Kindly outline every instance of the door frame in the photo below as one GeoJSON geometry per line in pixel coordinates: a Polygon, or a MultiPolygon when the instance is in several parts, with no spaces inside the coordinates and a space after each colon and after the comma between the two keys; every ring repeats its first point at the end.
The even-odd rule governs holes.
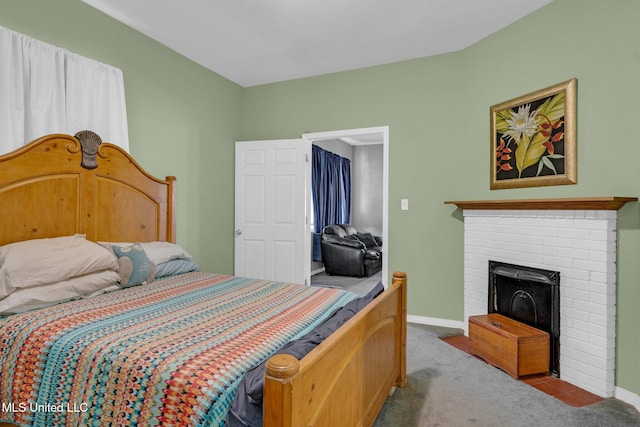
{"type": "MultiPolygon", "coordinates": [[[[341,139],[347,141],[357,140],[360,138],[372,136],[380,136],[383,147],[383,211],[382,215],[383,243],[382,282],[385,287],[387,287],[389,274],[388,268],[389,250],[388,252],[389,232],[388,224],[389,220],[389,126],[380,126],[376,127],[362,128],[321,132],[307,133],[303,134],[302,138],[309,147],[316,141],[336,139],[341,139]]],[[[310,213],[312,208],[311,193],[311,168],[307,168],[308,170],[307,184],[306,211],[310,213]]],[[[311,265],[310,259],[305,263],[308,265],[306,274],[309,278],[311,265]]]]}

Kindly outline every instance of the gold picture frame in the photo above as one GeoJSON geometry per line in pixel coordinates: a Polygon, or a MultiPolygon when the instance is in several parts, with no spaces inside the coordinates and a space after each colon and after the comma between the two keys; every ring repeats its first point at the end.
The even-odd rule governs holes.
{"type": "Polygon", "coordinates": [[[577,182],[576,159],[576,89],[577,81],[575,78],[519,97],[490,107],[491,122],[491,168],[490,189],[498,189],[574,184],[577,182]]]}

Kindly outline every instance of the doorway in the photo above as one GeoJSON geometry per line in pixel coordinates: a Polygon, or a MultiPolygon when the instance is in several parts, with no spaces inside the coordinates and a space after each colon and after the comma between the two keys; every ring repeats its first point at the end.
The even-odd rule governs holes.
{"type": "MultiPolygon", "coordinates": [[[[389,130],[388,126],[313,133],[307,133],[302,135],[303,140],[308,141],[309,145],[314,144],[321,145],[339,141],[353,148],[358,154],[354,155],[356,161],[367,162],[379,157],[375,155],[371,156],[367,153],[376,151],[369,148],[381,148],[382,155],[380,167],[381,173],[381,185],[378,189],[378,194],[362,195],[353,194],[353,203],[362,205],[364,199],[373,200],[374,205],[379,206],[379,211],[371,212],[368,219],[366,214],[361,212],[358,205],[352,205],[352,222],[357,226],[359,221],[362,227],[369,229],[382,237],[383,245],[382,269],[381,280],[386,288],[388,284],[388,211],[389,199],[388,194],[389,184],[389,130]],[[381,232],[377,232],[378,224],[381,232]],[[382,200],[374,200],[378,197],[382,200]]],[[[367,172],[365,167],[356,172],[355,178],[366,179],[367,172]]],[[[307,199],[307,212],[312,212],[311,191],[307,199]]],[[[310,262],[311,270],[309,276],[317,271],[317,266],[310,262]]],[[[308,233],[312,233],[311,226],[308,233]]]]}

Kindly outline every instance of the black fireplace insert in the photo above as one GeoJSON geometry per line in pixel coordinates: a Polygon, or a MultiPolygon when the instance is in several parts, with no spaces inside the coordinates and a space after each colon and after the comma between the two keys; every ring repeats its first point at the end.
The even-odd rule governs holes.
{"type": "Polygon", "coordinates": [[[559,376],[559,360],[560,350],[559,346],[560,328],[560,276],[559,272],[493,261],[489,261],[489,280],[488,313],[497,313],[514,319],[549,333],[550,337],[550,371],[554,376],[559,376]]]}

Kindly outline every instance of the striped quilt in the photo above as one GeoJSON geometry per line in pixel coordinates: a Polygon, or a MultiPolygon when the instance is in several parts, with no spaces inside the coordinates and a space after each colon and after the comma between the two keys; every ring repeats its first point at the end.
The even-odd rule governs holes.
{"type": "Polygon", "coordinates": [[[243,373],[253,366],[262,362],[286,343],[307,333],[338,308],[355,298],[354,294],[334,289],[310,287],[199,272],[164,279],[91,298],[66,303],[9,317],[0,321],[0,420],[11,420],[21,425],[50,426],[179,426],[222,425],[243,373]]]}

